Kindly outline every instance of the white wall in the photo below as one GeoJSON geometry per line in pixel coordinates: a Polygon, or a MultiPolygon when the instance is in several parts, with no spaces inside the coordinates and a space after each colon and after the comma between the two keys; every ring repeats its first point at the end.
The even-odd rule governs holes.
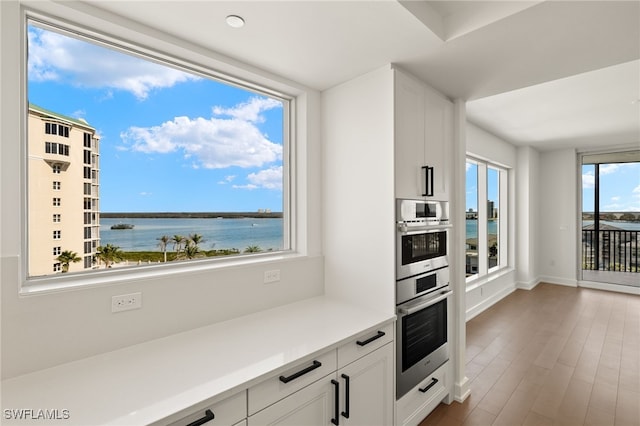
{"type": "Polygon", "coordinates": [[[390,66],[385,66],[328,90],[322,93],[323,169],[323,200],[325,268],[326,293],[338,297],[360,304],[365,304],[382,312],[394,314],[395,254],[394,160],[393,95],[393,75],[390,66]]]}
{"type": "Polygon", "coordinates": [[[298,300],[324,293],[323,276],[321,204],[321,155],[319,135],[319,117],[320,97],[318,93],[168,36],[160,32],[102,13],[85,14],[66,5],[33,1],[34,6],[82,24],[177,56],[187,60],[282,90],[297,97],[296,189],[294,206],[299,218],[295,233],[301,254],[295,257],[273,259],[260,264],[216,268],[204,267],[194,271],[162,275],[138,274],[133,278],[79,289],[25,296],[18,295],[22,274],[24,211],[22,207],[24,178],[20,139],[21,111],[27,111],[20,90],[21,38],[19,3],[13,1],[1,1],[0,116],[0,255],[2,351],[2,374],[4,378],[66,362],[298,300]],[[143,292],[143,309],[111,315],[110,296],[137,291],[143,292]],[[281,269],[281,281],[267,286],[263,284],[263,271],[275,268],[281,269]]]}
{"type": "Polygon", "coordinates": [[[539,239],[537,251],[540,279],[545,282],[573,286],[577,285],[577,241],[578,236],[577,189],[577,159],[575,150],[571,149],[546,151],[540,153],[540,202],[538,207],[539,217],[536,226],[539,239]]]}
{"type": "Polygon", "coordinates": [[[540,240],[537,226],[539,213],[540,157],[539,152],[532,148],[524,146],[517,149],[516,190],[516,262],[515,260],[517,288],[532,289],[539,281],[539,268],[537,258],[537,250],[540,240]]]}
{"type": "Polygon", "coordinates": [[[466,303],[467,321],[485,310],[515,290],[516,286],[515,261],[516,255],[515,251],[516,243],[515,235],[516,225],[516,206],[515,195],[517,155],[515,147],[507,142],[496,137],[471,123],[467,123],[466,150],[469,155],[498,164],[510,169],[508,188],[509,200],[509,214],[508,218],[509,230],[509,238],[508,243],[509,247],[508,260],[509,267],[501,272],[479,280],[473,283],[468,287],[466,295],[466,303]]]}

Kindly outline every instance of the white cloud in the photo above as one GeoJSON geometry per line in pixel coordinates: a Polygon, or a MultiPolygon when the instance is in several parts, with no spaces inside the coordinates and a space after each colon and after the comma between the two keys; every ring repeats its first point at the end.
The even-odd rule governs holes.
{"type": "Polygon", "coordinates": [[[252,173],[247,176],[247,179],[250,183],[244,186],[234,185],[233,188],[254,189],[260,188],[282,190],[282,166],[278,166],[276,167],[272,167],[268,169],[262,170],[256,173],[252,173]]]}
{"type": "Polygon", "coordinates": [[[613,196],[612,198],[611,196],[611,201],[614,202],[620,201],[621,199],[621,197],[619,196],[613,196]]]}
{"type": "Polygon", "coordinates": [[[636,186],[632,191],[632,193],[636,196],[640,196],[640,185],[636,186]]]}
{"type": "Polygon", "coordinates": [[[595,177],[593,173],[594,172],[589,171],[589,172],[583,174],[582,177],[582,183],[583,189],[587,189],[594,188],[595,186],[595,177]]]}
{"type": "Polygon", "coordinates": [[[273,98],[259,97],[253,97],[248,101],[230,108],[225,108],[218,106],[214,107],[213,110],[214,115],[227,116],[244,121],[255,122],[264,122],[264,117],[260,114],[263,112],[275,108],[281,108],[283,103],[273,98]]]}
{"type": "Polygon", "coordinates": [[[159,125],[150,127],[131,127],[121,134],[122,141],[132,150],[147,153],[169,153],[181,150],[186,158],[196,158],[195,166],[210,169],[219,169],[233,166],[244,167],[260,167],[281,159],[282,155],[282,146],[267,139],[251,120],[256,120],[264,110],[273,108],[274,104],[257,97],[236,107],[225,109],[217,108],[232,118],[202,118],[176,117],[159,125]],[[251,114],[238,113],[232,116],[231,112],[250,110],[251,114]]]}
{"type": "Polygon", "coordinates": [[[181,82],[201,78],[175,69],[99,46],[53,32],[30,26],[29,35],[29,59],[28,64],[29,78],[34,81],[63,81],[81,87],[108,89],[105,95],[106,100],[110,97],[113,89],[131,92],[139,100],[145,100],[151,90],[169,87],[181,82]]]}
{"type": "Polygon", "coordinates": [[[225,176],[223,180],[222,180],[217,183],[219,184],[225,185],[232,182],[236,177],[236,175],[227,175],[229,176],[225,176]]]}

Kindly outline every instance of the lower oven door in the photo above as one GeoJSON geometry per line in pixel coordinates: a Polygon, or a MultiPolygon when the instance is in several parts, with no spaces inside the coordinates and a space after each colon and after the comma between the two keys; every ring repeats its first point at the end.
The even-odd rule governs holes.
{"type": "Polygon", "coordinates": [[[397,307],[397,352],[396,399],[400,399],[406,393],[442,365],[449,359],[447,313],[450,308],[450,297],[452,293],[447,286],[432,294],[429,294],[412,300],[397,307]]]}

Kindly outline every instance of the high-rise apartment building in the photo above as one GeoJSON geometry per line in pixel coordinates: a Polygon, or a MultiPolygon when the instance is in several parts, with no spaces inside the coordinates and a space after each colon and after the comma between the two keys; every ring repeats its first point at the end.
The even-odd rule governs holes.
{"type": "Polygon", "coordinates": [[[69,272],[92,268],[97,248],[100,244],[99,221],[99,139],[94,128],[82,119],[76,119],[30,104],[28,119],[28,242],[28,270],[31,277],[47,275],[63,272],[64,265],[57,258],[66,251],[77,253],[81,260],[69,263],[69,272]]]}

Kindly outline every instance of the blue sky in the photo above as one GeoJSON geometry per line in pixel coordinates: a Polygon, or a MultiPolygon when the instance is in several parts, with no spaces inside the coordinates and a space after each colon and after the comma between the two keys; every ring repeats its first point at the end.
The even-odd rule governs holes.
{"type": "Polygon", "coordinates": [[[76,118],[83,118],[96,129],[100,137],[100,202],[102,212],[223,211],[255,211],[259,209],[282,210],[283,104],[278,100],[187,73],[33,26],[29,26],[29,64],[28,92],[29,102],[53,111],[76,118]]]}
{"type": "MultiPolygon", "coordinates": [[[[618,164],[600,164],[600,210],[604,212],[640,212],[640,163],[622,163],[618,164]]],[[[583,211],[594,212],[594,192],[595,178],[593,165],[587,165],[582,168],[583,211]]],[[[477,212],[477,168],[467,163],[466,174],[466,210],[471,208],[477,212]]],[[[493,183],[495,178],[489,173],[488,180],[488,194],[490,200],[497,200],[497,195],[495,189],[497,185],[493,183]]]]}
{"type": "MultiPolygon", "coordinates": [[[[640,212],[640,163],[621,163],[617,164],[600,164],[600,211],[605,212],[623,212],[627,211],[640,212]]],[[[590,212],[594,212],[594,194],[595,178],[593,165],[584,165],[582,169],[583,197],[583,211],[590,212]]]]}

